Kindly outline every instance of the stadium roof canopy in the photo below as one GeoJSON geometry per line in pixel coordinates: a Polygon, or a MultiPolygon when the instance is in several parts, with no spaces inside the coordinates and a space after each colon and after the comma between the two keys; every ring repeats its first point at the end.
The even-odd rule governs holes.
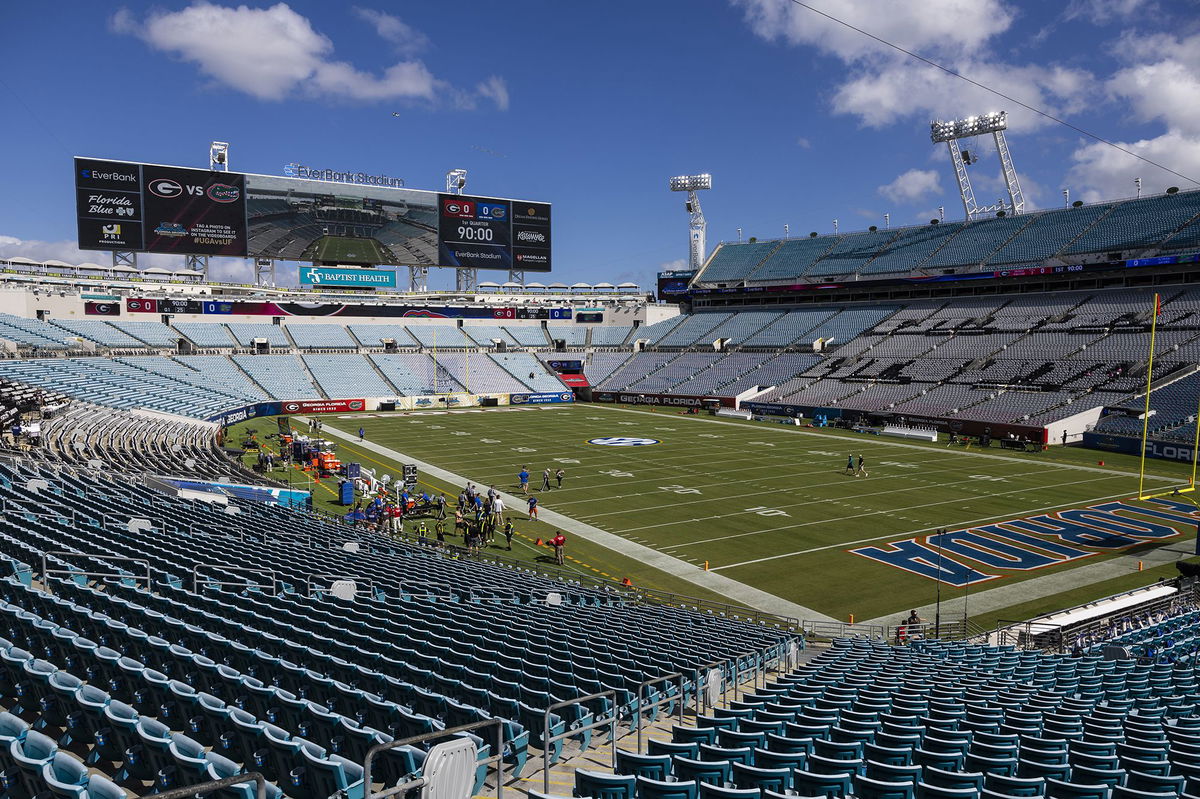
{"type": "Polygon", "coordinates": [[[93,271],[107,271],[114,267],[106,267],[93,262],[85,262],[77,265],[75,268],[80,270],[93,271]]]}

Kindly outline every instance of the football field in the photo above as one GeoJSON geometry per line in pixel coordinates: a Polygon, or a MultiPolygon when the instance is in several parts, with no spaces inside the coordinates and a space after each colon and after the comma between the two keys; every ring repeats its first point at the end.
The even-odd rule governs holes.
{"type": "Polygon", "coordinates": [[[310,247],[312,253],[308,257],[314,260],[344,263],[382,263],[387,260],[381,250],[378,242],[369,238],[338,236],[323,236],[310,247]]]}
{"type": "MultiPolygon", "coordinates": [[[[1122,557],[1132,565],[1149,550],[1190,550],[1196,523],[1178,501],[1144,527],[1135,513],[1129,531],[1087,508],[1119,501],[1129,507],[1158,507],[1137,501],[1137,460],[1072,448],[1029,453],[990,449],[986,453],[859,434],[582,404],[327,417],[327,426],[349,434],[363,426],[371,452],[355,441],[341,441],[340,458],[397,474],[396,459],[380,455],[379,447],[522,498],[516,475],[524,465],[530,473],[530,489],[544,508],[678,560],[677,572],[702,568],[837,619],[873,619],[931,603],[939,582],[944,599],[973,594],[1122,557]],[[541,474],[545,468],[567,472],[562,487],[541,491],[541,474]],[[847,456],[864,456],[867,476],[846,471],[847,456]],[[939,530],[964,531],[970,541],[936,536],[939,530]],[[925,547],[898,560],[891,553],[898,547],[925,547]],[[1061,522],[1057,538],[1045,526],[1061,522]]],[[[576,535],[570,552],[588,568],[616,580],[634,568],[609,548],[588,545],[576,535]]],[[[1189,471],[1183,464],[1149,463],[1147,485],[1161,491],[1186,484],[1189,471]]],[[[523,505],[509,508],[524,539],[548,538],[555,529],[545,520],[529,522],[523,505]]],[[[461,485],[422,474],[426,486],[445,489],[452,502],[461,485]]]]}

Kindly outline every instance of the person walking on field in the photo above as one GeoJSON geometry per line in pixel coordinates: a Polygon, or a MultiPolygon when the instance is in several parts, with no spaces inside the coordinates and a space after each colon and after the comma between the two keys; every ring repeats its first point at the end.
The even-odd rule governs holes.
{"type": "Polygon", "coordinates": [[[364,441],[365,437],[365,432],[364,428],[360,426],[358,431],[358,435],[360,443],[364,441]]]}
{"type": "Polygon", "coordinates": [[[565,537],[560,530],[549,542],[554,548],[555,554],[555,561],[557,565],[564,566],[565,556],[565,537]]]}
{"type": "Polygon", "coordinates": [[[528,518],[535,521],[538,517],[538,501],[536,496],[530,496],[528,499],[528,518]]]}
{"type": "Polygon", "coordinates": [[[526,467],[522,466],[521,470],[518,474],[519,483],[523,494],[528,494],[528,488],[529,474],[526,467]]]}
{"type": "Polygon", "coordinates": [[[542,484],[541,491],[547,491],[551,489],[550,482],[551,473],[548,467],[543,471],[542,480],[542,484]]]}
{"type": "Polygon", "coordinates": [[[844,473],[854,473],[855,469],[854,464],[854,460],[852,455],[847,455],[847,463],[845,468],[844,473]]]}
{"type": "Polygon", "coordinates": [[[865,459],[861,453],[858,457],[858,462],[857,467],[856,476],[861,476],[865,477],[869,476],[867,471],[865,468],[865,459]]]}
{"type": "Polygon", "coordinates": [[[511,552],[512,546],[512,540],[515,532],[513,522],[510,520],[505,523],[503,530],[507,545],[507,550],[511,552]]]}
{"type": "Polygon", "coordinates": [[[562,487],[562,482],[565,476],[565,471],[560,467],[555,471],[555,476],[557,483],[557,487],[560,488],[562,487]]]}

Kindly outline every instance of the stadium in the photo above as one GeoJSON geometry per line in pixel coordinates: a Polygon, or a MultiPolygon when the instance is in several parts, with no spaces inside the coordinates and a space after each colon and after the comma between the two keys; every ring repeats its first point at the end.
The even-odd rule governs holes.
{"type": "MultiPolygon", "coordinates": [[[[562,244],[552,260],[550,203],[466,194],[467,170],[451,170],[436,191],[231,171],[229,142],[212,142],[207,168],[74,156],[78,248],[96,261],[0,257],[0,799],[489,797],[612,799],[1191,799],[1200,795],[1200,503],[1200,189],[1184,186],[1038,208],[1023,198],[1007,140],[1005,111],[932,123],[930,141],[949,150],[964,214],[880,227],[722,241],[709,249],[700,201],[721,192],[719,174],[677,175],[660,188],[688,213],[689,256],[643,289],[614,270],[568,285],[562,244]],[[969,183],[980,147],[994,142],[1007,198],[980,207],[969,183]],[[211,257],[243,261],[254,282],[222,280],[211,257]],[[455,288],[430,289],[430,273],[451,275],[455,288]]],[[[567,230],[599,212],[555,200],[554,225],[567,230]]],[[[70,207],[38,209],[71,223],[70,207]]]]}

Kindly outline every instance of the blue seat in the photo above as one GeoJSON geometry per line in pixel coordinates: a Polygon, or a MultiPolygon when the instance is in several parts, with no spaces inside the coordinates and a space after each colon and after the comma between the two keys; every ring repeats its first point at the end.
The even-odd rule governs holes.
{"type": "Polygon", "coordinates": [[[766,749],[755,749],[754,754],[754,764],[760,768],[771,769],[784,768],[788,769],[805,768],[807,761],[807,754],[803,752],[782,752],[766,749]]]}
{"type": "Polygon", "coordinates": [[[852,742],[843,742],[818,739],[813,740],[813,754],[820,757],[837,760],[859,760],[863,758],[863,743],[858,741],[852,742]]]}
{"type": "Polygon", "coordinates": [[[1109,785],[1103,784],[1088,785],[1069,782],[1053,778],[1046,778],[1046,796],[1055,799],[1109,799],[1111,790],[1109,785]]]}
{"type": "Polygon", "coordinates": [[[1072,766],[1071,776],[1073,781],[1079,784],[1092,785],[1104,784],[1111,787],[1125,784],[1127,773],[1124,769],[1114,768],[1103,769],[1077,764],[1072,766]]]}
{"type": "Polygon", "coordinates": [[[923,767],[918,765],[903,765],[883,763],[869,760],[866,764],[866,775],[875,780],[883,782],[907,782],[915,785],[920,780],[923,773],[923,767]]]}
{"type": "Polygon", "coordinates": [[[11,742],[23,739],[31,727],[17,716],[8,712],[0,712],[0,746],[7,750],[11,742]]]}
{"type": "Polygon", "coordinates": [[[797,738],[767,733],[766,738],[767,749],[777,752],[800,753],[808,754],[813,751],[815,739],[811,738],[797,738]]]}
{"type": "Polygon", "coordinates": [[[965,761],[965,754],[958,753],[931,752],[919,747],[913,749],[913,763],[921,766],[937,768],[948,771],[961,771],[965,761]]]}
{"type": "Polygon", "coordinates": [[[749,747],[733,748],[726,748],[700,744],[699,749],[700,759],[706,761],[718,761],[741,762],[747,764],[753,764],[753,749],[749,747]]]}
{"type": "Polygon", "coordinates": [[[712,745],[717,744],[717,727],[690,727],[679,725],[672,725],[671,729],[672,735],[672,742],[679,743],[700,743],[712,745]]]}
{"type": "Polygon", "coordinates": [[[984,774],[980,772],[956,772],[948,771],[934,767],[926,767],[924,772],[923,781],[930,786],[953,789],[968,788],[978,791],[984,787],[984,774]]]}
{"type": "Polygon", "coordinates": [[[978,799],[981,790],[970,788],[946,788],[930,785],[922,781],[917,783],[916,790],[917,799],[978,799]]]}
{"type": "Polygon", "coordinates": [[[1019,758],[1017,773],[1019,777],[1030,778],[1052,778],[1062,780],[1068,780],[1070,773],[1070,766],[1063,764],[1050,764],[1019,758]]]}
{"type": "Polygon", "coordinates": [[[730,761],[711,761],[697,760],[676,756],[673,760],[673,769],[675,777],[682,782],[692,781],[701,782],[709,782],[721,785],[730,784],[732,777],[732,765],[730,761]]]}
{"type": "Polygon", "coordinates": [[[911,782],[894,782],[878,780],[862,775],[853,775],[853,785],[855,799],[914,799],[915,784],[911,782]]]}
{"type": "Polygon", "coordinates": [[[862,756],[865,760],[898,765],[907,765],[911,763],[912,747],[888,747],[877,745],[873,743],[864,743],[862,756]]]}
{"type": "Polygon", "coordinates": [[[1176,797],[1187,796],[1189,794],[1177,793],[1169,791],[1165,792],[1155,792],[1143,791],[1123,786],[1113,786],[1111,799],[1176,799],[1176,797]]]}
{"type": "Polygon", "coordinates": [[[695,742],[685,742],[663,741],[651,738],[647,743],[647,751],[651,755],[683,756],[694,760],[699,759],[699,744],[695,742]]]}
{"type": "Polygon", "coordinates": [[[636,791],[638,799],[698,799],[699,783],[695,781],[668,782],[655,780],[644,777],[636,777],[636,791]]]}
{"type": "Polygon", "coordinates": [[[1153,774],[1136,771],[1129,771],[1124,786],[1133,790],[1149,793],[1156,793],[1167,792],[1182,793],[1185,789],[1186,775],[1153,774]]]}
{"type": "Polygon", "coordinates": [[[737,788],[761,790],[765,789],[783,792],[792,786],[792,770],[786,767],[776,768],[768,768],[755,765],[748,765],[734,761],[732,765],[732,781],[737,788]]]}
{"type": "Polygon", "coordinates": [[[361,786],[363,777],[361,766],[337,755],[324,755],[317,747],[310,745],[303,745],[300,750],[303,766],[293,770],[289,778],[288,795],[300,799],[325,799],[330,796],[339,795],[343,796],[352,795],[351,788],[357,784],[361,788],[355,793],[358,797],[362,796],[361,786]],[[303,771],[301,785],[297,786],[296,771],[303,771]]]}
{"type": "Polygon", "coordinates": [[[61,750],[55,752],[51,759],[43,764],[41,777],[54,795],[71,799],[81,799],[86,795],[88,780],[88,767],[83,762],[61,750]]]}
{"type": "Polygon", "coordinates": [[[635,776],[609,774],[581,769],[577,769],[575,773],[575,782],[574,793],[575,797],[592,797],[592,799],[634,799],[636,784],[635,776]]]}
{"type": "Polygon", "coordinates": [[[808,757],[807,770],[817,773],[828,774],[848,774],[863,773],[865,765],[863,760],[859,759],[848,760],[823,757],[814,753],[808,757]]]}
{"type": "Polygon", "coordinates": [[[724,787],[701,781],[699,785],[699,793],[700,799],[761,799],[762,795],[759,789],[745,789],[724,787]]]}
{"type": "Polygon", "coordinates": [[[26,796],[34,796],[42,791],[43,766],[49,764],[57,750],[57,743],[47,736],[34,730],[29,730],[23,739],[10,741],[8,753],[10,762],[14,762],[18,769],[17,777],[21,787],[19,793],[26,796]]]}
{"type": "Polygon", "coordinates": [[[851,777],[850,773],[836,774],[822,774],[799,769],[793,771],[793,790],[796,795],[803,797],[847,797],[852,794],[851,777]]]}
{"type": "Polygon", "coordinates": [[[991,757],[986,757],[972,753],[968,753],[965,760],[964,766],[968,771],[1003,774],[1013,776],[1017,773],[1018,762],[1016,757],[999,758],[991,757]]]}
{"type": "Polygon", "coordinates": [[[617,748],[615,755],[616,761],[614,772],[618,774],[638,777],[643,776],[654,780],[663,781],[671,774],[672,764],[672,758],[668,755],[645,755],[617,748]]]}

